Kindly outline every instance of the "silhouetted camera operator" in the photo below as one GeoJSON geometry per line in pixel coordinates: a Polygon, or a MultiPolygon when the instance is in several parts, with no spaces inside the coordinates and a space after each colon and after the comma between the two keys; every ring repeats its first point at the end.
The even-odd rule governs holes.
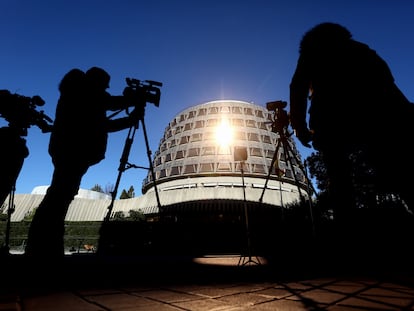
{"type": "Polygon", "coordinates": [[[7,196],[13,189],[24,162],[24,159],[29,155],[29,151],[26,145],[26,137],[28,133],[28,129],[33,125],[39,127],[43,133],[51,132],[51,125],[53,121],[41,111],[36,111],[37,107],[45,105],[43,99],[39,96],[28,97],[17,94],[13,94],[6,90],[0,90],[0,116],[8,122],[8,125],[0,128],[0,141],[3,149],[0,155],[1,174],[0,183],[0,206],[3,204],[7,196]]]}
{"type": "Polygon", "coordinates": [[[325,164],[329,180],[329,191],[336,218],[347,217],[348,212],[356,207],[354,193],[354,165],[351,159],[356,155],[363,154],[363,161],[374,171],[375,185],[379,192],[399,194],[413,211],[414,203],[411,184],[406,180],[414,174],[411,151],[404,147],[412,140],[414,107],[398,88],[387,64],[367,45],[352,39],[351,33],[341,25],[333,23],[322,23],[307,31],[300,42],[300,53],[296,68],[290,84],[290,120],[297,137],[304,146],[310,147],[311,141],[314,148],[319,151],[325,164]],[[306,108],[310,98],[310,109],[306,108]],[[309,122],[307,118],[309,112],[309,122]]]}
{"type": "Polygon", "coordinates": [[[126,108],[133,105],[131,101],[132,93],[125,96],[111,96],[106,90],[109,86],[110,78],[109,74],[101,68],[92,67],[85,73],[78,69],[73,69],[65,75],[59,85],[60,97],[56,109],[55,119],[49,145],[49,151],[54,167],[52,181],[43,200],[37,209],[30,228],[26,250],[26,255],[34,257],[51,258],[58,258],[64,256],[64,220],[71,201],[78,192],[82,178],[90,166],[97,164],[104,159],[107,145],[108,133],[118,131],[132,126],[144,117],[145,105],[136,105],[128,116],[116,119],[107,118],[107,112],[126,108]]]}

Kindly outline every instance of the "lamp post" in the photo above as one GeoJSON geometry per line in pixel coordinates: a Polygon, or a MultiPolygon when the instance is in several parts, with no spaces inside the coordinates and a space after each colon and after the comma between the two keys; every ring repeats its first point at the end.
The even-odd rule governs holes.
{"type": "Polygon", "coordinates": [[[244,176],[244,165],[247,158],[247,147],[234,147],[234,161],[240,162],[240,168],[242,180],[243,196],[244,214],[247,243],[247,257],[242,253],[239,260],[238,265],[259,264],[261,263],[256,256],[257,261],[252,260],[252,250],[250,230],[248,210],[246,196],[244,176]]]}

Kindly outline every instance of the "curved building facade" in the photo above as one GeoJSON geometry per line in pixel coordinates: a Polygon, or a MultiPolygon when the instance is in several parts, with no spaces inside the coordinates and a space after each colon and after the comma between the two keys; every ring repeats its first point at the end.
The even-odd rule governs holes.
{"type": "Polygon", "coordinates": [[[152,196],[157,189],[161,203],[171,204],[190,201],[218,199],[246,200],[280,206],[284,204],[299,200],[300,195],[306,194],[306,180],[300,165],[300,158],[293,141],[288,136],[285,144],[281,144],[279,133],[272,130],[275,120],[274,112],[263,107],[248,102],[236,100],[217,100],[197,105],[183,110],[172,119],[166,127],[153,160],[153,166],[156,184],[155,188],[151,171],[143,183],[142,192],[146,195],[152,196]],[[274,164],[271,163],[277,151],[274,164]]]}

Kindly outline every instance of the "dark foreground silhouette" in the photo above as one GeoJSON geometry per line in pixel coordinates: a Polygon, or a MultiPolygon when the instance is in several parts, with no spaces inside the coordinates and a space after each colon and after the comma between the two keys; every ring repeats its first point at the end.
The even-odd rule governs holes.
{"type": "Polygon", "coordinates": [[[401,198],[410,209],[414,212],[414,200],[411,183],[406,180],[414,174],[413,152],[409,145],[414,133],[414,107],[396,85],[390,70],[385,61],[378,56],[376,52],[364,44],[353,39],[351,33],[343,26],[333,23],[322,23],[307,31],[300,42],[300,53],[296,68],[290,84],[290,121],[298,138],[304,146],[310,147],[310,142],[321,155],[326,168],[329,181],[329,192],[337,221],[343,218],[345,223],[356,206],[355,176],[363,177],[358,180],[359,185],[375,187],[377,194],[392,194],[401,198]],[[311,105],[308,111],[308,99],[311,105]],[[355,171],[363,169],[364,173],[355,171]],[[309,112],[309,122],[306,121],[309,112]]]}

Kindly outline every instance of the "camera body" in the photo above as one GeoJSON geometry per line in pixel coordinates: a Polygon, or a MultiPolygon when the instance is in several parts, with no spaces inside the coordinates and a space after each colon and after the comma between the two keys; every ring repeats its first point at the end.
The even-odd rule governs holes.
{"type": "Polygon", "coordinates": [[[276,101],[274,101],[266,103],[266,106],[267,110],[271,111],[275,111],[279,109],[283,109],[287,107],[287,103],[286,101],[278,100],[276,101]]]}
{"type": "Polygon", "coordinates": [[[126,78],[126,82],[128,86],[123,90],[123,96],[128,100],[132,100],[134,106],[143,105],[147,103],[151,103],[158,107],[159,107],[160,97],[161,94],[160,89],[162,83],[157,81],[147,80],[142,81],[137,79],[131,78],[126,78]]]}
{"type": "Polygon", "coordinates": [[[39,96],[29,97],[11,93],[7,90],[0,90],[0,116],[4,118],[9,123],[9,127],[18,130],[21,136],[27,136],[27,129],[33,125],[39,127],[44,132],[50,132],[52,127],[53,120],[46,115],[45,115],[43,111],[37,111],[36,108],[45,104],[44,100],[39,96]]]}
{"type": "Polygon", "coordinates": [[[285,134],[290,123],[288,114],[286,110],[284,108],[288,107],[287,106],[287,101],[278,100],[266,103],[266,107],[268,111],[273,111],[274,115],[273,114],[272,131],[281,134],[285,134]]]}

